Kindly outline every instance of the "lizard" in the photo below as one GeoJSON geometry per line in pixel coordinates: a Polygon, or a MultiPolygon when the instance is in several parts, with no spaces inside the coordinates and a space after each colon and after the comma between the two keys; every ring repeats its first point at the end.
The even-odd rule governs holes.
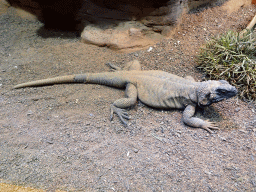
{"type": "Polygon", "coordinates": [[[110,119],[113,120],[113,114],[116,113],[123,124],[127,125],[127,121],[130,117],[125,109],[135,105],[138,99],[143,103],[153,108],[166,109],[170,109],[174,108],[179,109],[184,109],[183,114],[183,122],[187,125],[192,127],[205,129],[212,134],[212,130],[219,130],[218,126],[214,123],[207,120],[203,120],[194,116],[197,106],[202,107],[202,108],[225,99],[229,99],[237,94],[237,89],[224,80],[211,80],[199,82],[195,81],[190,75],[184,78],[161,70],[141,70],[141,66],[139,60],[134,60],[127,63],[123,69],[113,64],[109,63],[108,64],[114,71],[110,72],[92,73],[79,74],[73,75],[61,76],[19,84],[13,87],[16,89],[20,88],[40,86],[68,83],[84,83],[97,84],[120,88],[125,88],[126,97],[116,100],[111,106],[111,112],[110,119]]]}

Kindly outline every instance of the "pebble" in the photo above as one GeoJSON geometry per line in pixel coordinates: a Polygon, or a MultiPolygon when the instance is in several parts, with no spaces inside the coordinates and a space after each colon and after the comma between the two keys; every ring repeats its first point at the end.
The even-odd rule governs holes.
{"type": "Polygon", "coordinates": [[[151,52],[153,49],[154,48],[150,47],[149,48],[147,51],[147,52],[151,52]]]}
{"type": "Polygon", "coordinates": [[[27,113],[27,116],[34,114],[33,113],[30,109],[27,113]]]}
{"type": "Polygon", "coordinates": [[[246,133],[246,130],[240,129],[239,131],[243,133],[246,133]]]}
{"type": "Polygon", "coordinates": [[[55,143],[54,142],[50,140],[46,140],[46,143],[51,144],[55,143]]]}
{"type": "Polygon", "coordinates": [[[226,138],[224,137],[220,137],[219,135],[219,137],[222,141],[226,141],[226,138]]]}
{"type": "Polygon", "coordinates": [[[238,106],[236,109],[235,107],[235,112],[239,112],[241,110],[238,106]]]}
{"type": "Polygon", "coordinates": [[[135,148],[134,151],[136,153],[138,153],[139,150],[135,148]]]}

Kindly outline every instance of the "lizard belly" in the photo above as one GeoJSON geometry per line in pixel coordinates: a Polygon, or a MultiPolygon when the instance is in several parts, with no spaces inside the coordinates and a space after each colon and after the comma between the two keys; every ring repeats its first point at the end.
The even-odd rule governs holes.
{"type": "Polygon", "coordinates": [[[167,87],[165,83],[156,84],[155,86],[152,86],[152,84],[145,83],[145,84],[137,86],[138,90],[138,98],[145,104],[152,107],[158,108],[162,108],[166,109],[171,108],[175,108],[179,109],[184,108],[187,102],[188,102],[186,97],[182,96],[183,94],[180,93],[179,88],[174,85],[172,86],[168,85],[167,87]]]}

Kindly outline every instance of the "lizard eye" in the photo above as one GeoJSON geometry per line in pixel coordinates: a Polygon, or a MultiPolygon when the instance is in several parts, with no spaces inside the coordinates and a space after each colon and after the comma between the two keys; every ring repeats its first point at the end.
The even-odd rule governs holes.
{"type": "Polygon", "coordinates": [[[224,93],[222,94],[226,93],[226,90],[221,90],[221,93],[224,93]]]}

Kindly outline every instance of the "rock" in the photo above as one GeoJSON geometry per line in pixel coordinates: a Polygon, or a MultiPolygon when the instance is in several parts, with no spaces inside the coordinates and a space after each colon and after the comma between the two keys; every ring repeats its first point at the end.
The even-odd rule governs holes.
{"type": "Polygon", "coordinates": [[[131,28],[128,30],[129,36],[136,37],[142,37],[143,35],[142,30],[140,29],[135,28],[131,28]]]}
{"type": "Polygon", "coordinates": [[[0,0],[0,14],[6,13],[8,8],[10,7],[10,4],[5,0],[0,0]]]}
{"type": "Polygon", "coordinates": [[[83,42],[88,43],[94,44],[100,46],[106,46],[113,49],[119,50],[140,48],[148,46],[160,40],[163,37],[159,34],[154,34],[152,30],[148,28],[141,24],[139,26],[138,23],[134,21],[129,21],[131,22],[123,22],[118,25],[118,26],[110,28],[104,29],[103,29],[96,25],[89,25],[85,27],[81,35],[82,39],[83,42]]]}
{"type": "Polygon", "coordinates": [[[34,112],[30,110],[27,112],[27,116],[31,116],[33,113],[34,112]]]}
{"type": "Polygon", "coordinates": [[[139,150],[136,148],[133,149],[134,153],[138,153],[139,150]]]}

